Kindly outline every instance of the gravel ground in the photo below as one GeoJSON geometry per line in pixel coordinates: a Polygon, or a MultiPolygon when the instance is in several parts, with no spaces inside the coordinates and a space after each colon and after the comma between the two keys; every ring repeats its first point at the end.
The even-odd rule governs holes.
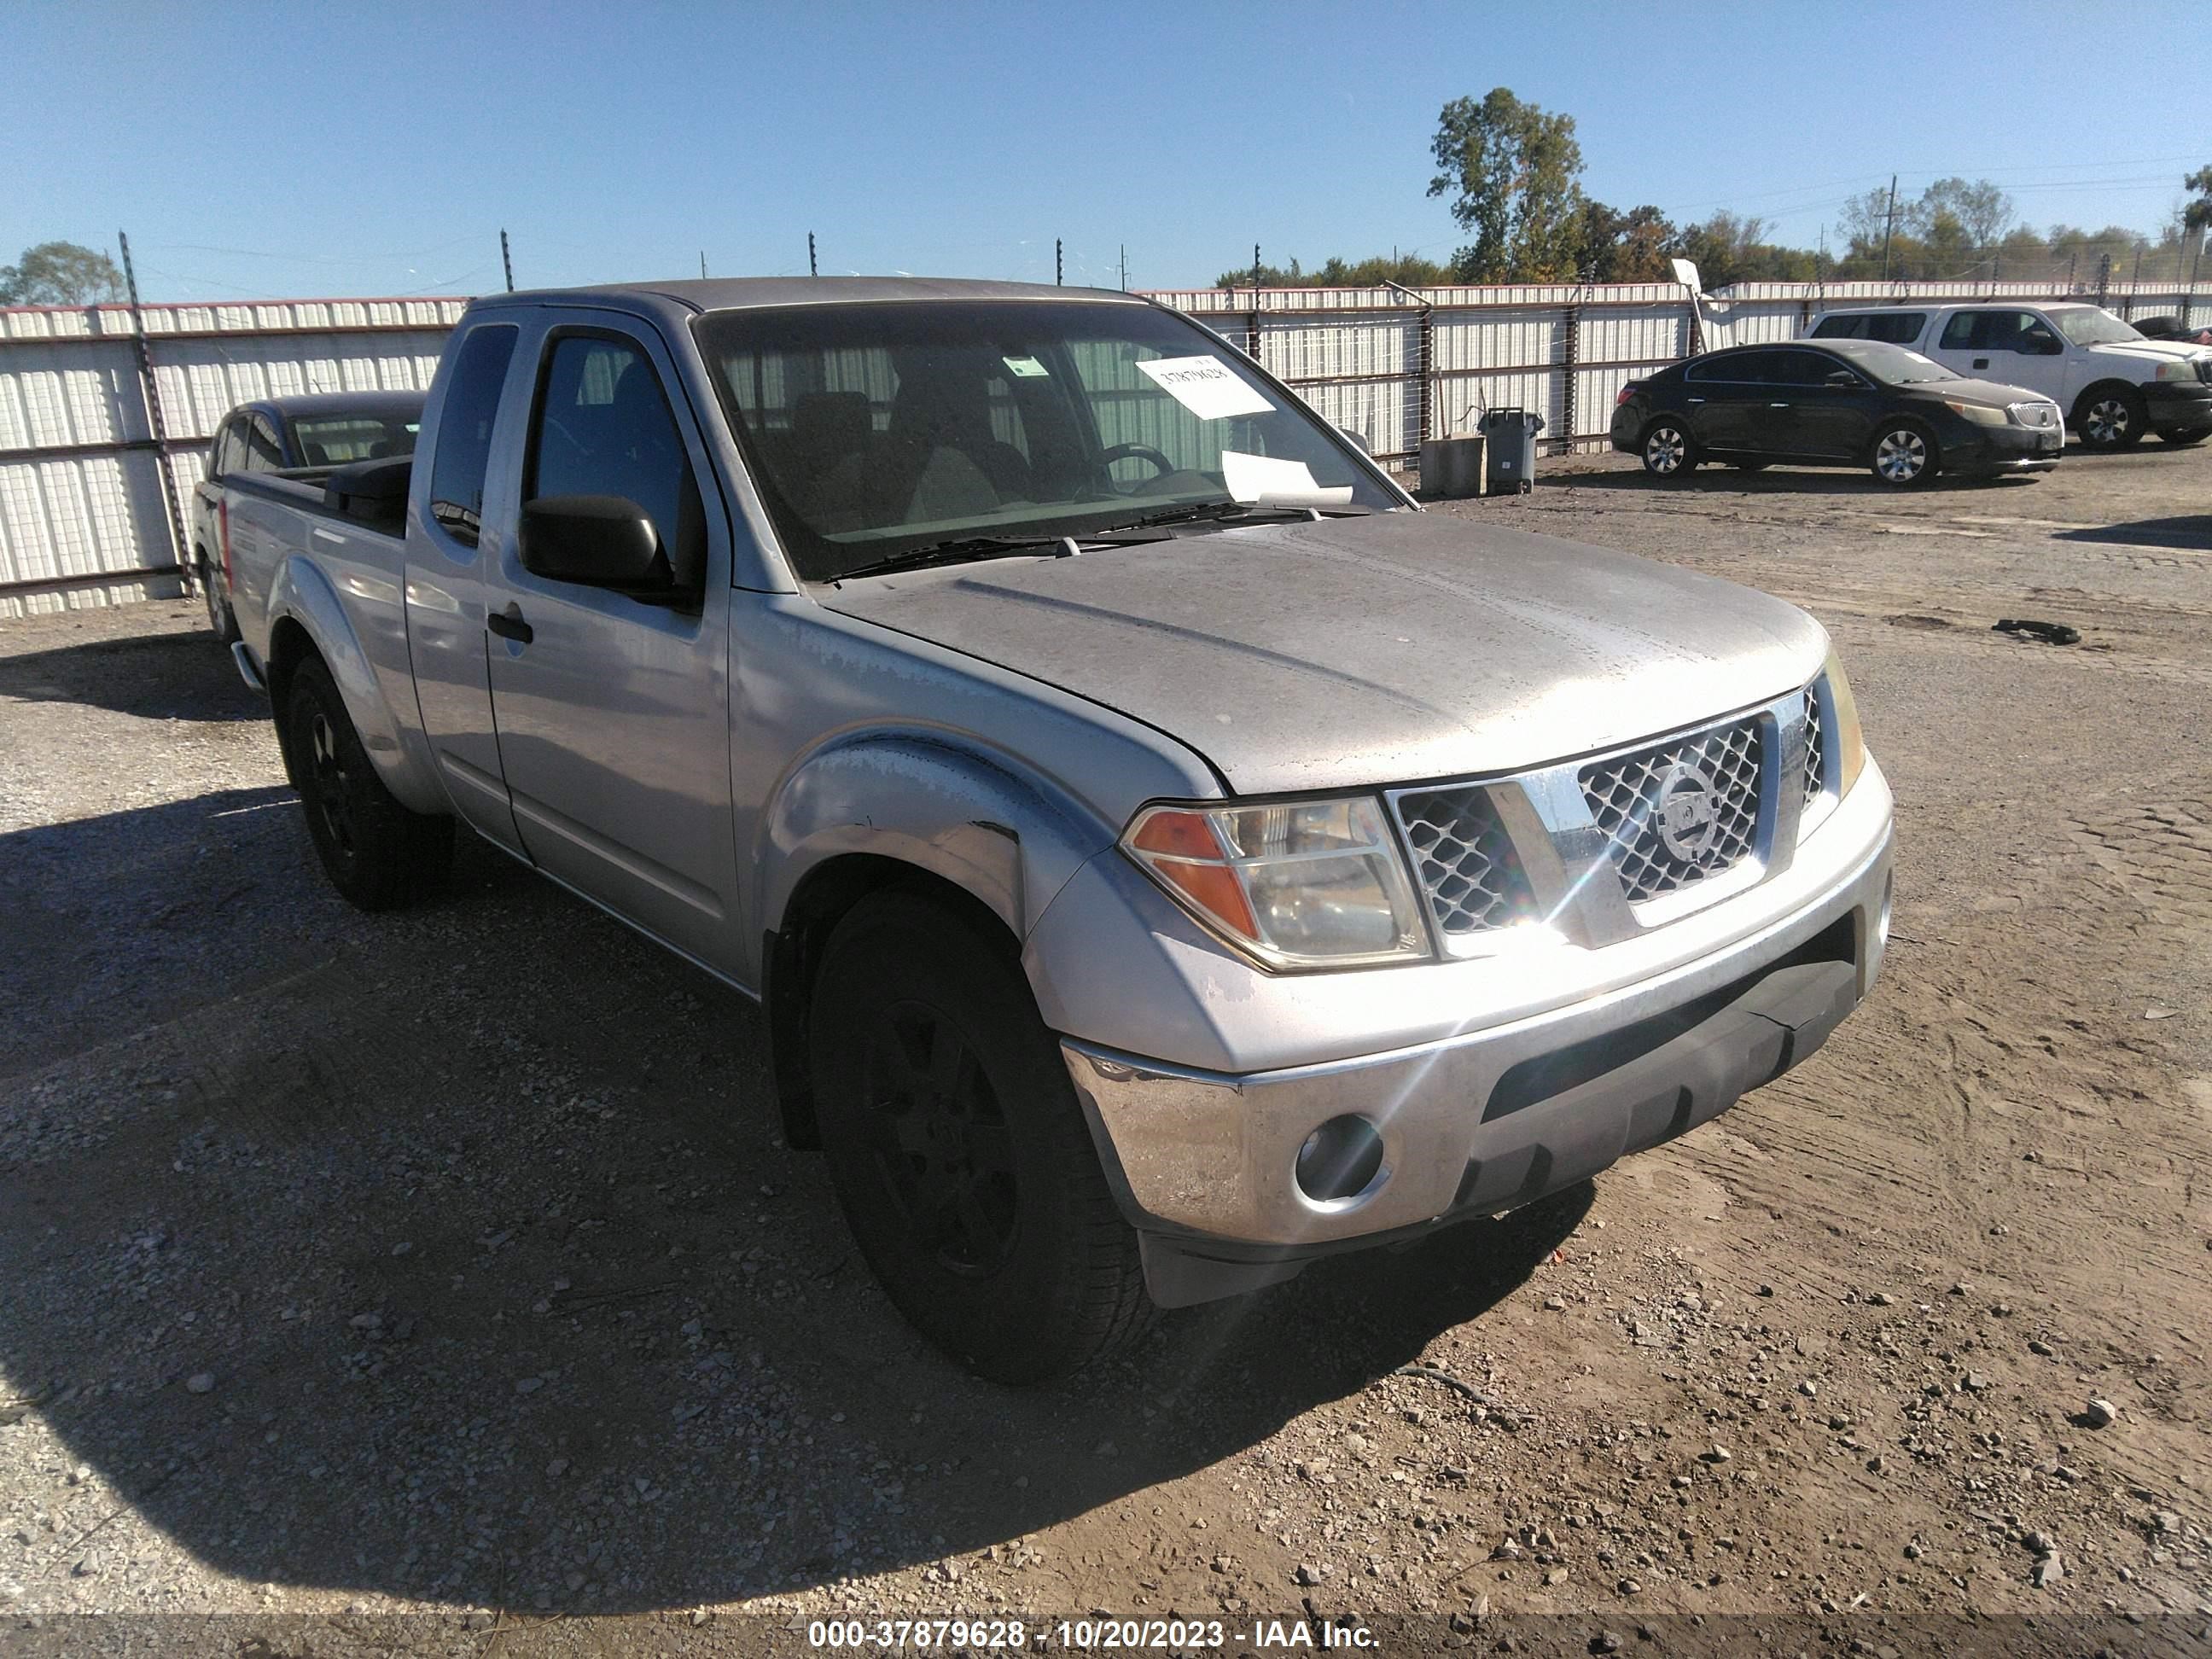
{"type": "Polygon", "coordinates": [[[2014,1650],[2203,1651],[2212,1605],[2206,1332],[2212,1329],[2212,453],[2149,447],[2024,483],[1889,495],[1846,474],[1709,471],[1666,488],[1609,461],[1549,462],[1536,495],[1439,509],[1634,550],[1759,585],[1809,606],[1838,637],[1900,808],[1899,931],[1876,996],[1811,1062],[1708,1127],[1547,1204],[1393,1255],[1326,1261],[1287,1287],[1169,1319],[1135,1356],[1063,1390],[1015,1395],[965,1378],[893,1316],[849,1247],[818,1163],[779,1143],[752,1006],[481,847],[464,848],[453,891],[426,909],[372,920],[343,908],[314,872],[264,715],[186,604],[148,605],[0,626],[0,1613],[21,1643],[124,1644],[137,1614],[235,1614],[244,1624],[162,1623],[157,1642],[288,1653],[311,1615],[320,1651],[484,1650],[487,1635],[610,1653],[694,1642],[742,1652],[824,1613],[1409,1616],[1395,1650],[1510,1644],[1521,1615],[1521,1650],[1694,1650],[1799,1624],[1802,1645],[1911,1652],[1967,1615],[2014,1650]],[[2073,623],[2082,643],[2058,648],[1990,631],[2017,615],[2073,623]]]}

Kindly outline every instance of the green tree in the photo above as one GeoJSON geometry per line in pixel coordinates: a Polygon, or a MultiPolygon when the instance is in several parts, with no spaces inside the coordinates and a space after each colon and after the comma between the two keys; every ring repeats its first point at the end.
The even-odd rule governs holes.
{"type": "MultiPolygon", "coordinates": [[[[1350,261],[1336,255],[1309,271],[1294,258],[1286,267],[1261,266],[1261,287],[1375,287],[1391,281],[1413,288],[1442,285],[1452,280],[1449,268],[1416,254],[1395,253],[1350,261]]],[[[1221,273],[1214,286],[1222,289],[1250,288],[1254,272],[1250,267],[1221,273]]]]}
{"type": "Polygon", "coordinates": [[[1668,251],[1679,234],[1656,207],[1646,204],[1621,212],[1594,199],[1584,198],[1580,231],[1577,275],[1589,283],[1626,283],[1669,280],[1668,251]]]}
{"type": "Polygon", "coordinates": [[[1473,240],[1455,256],[1454,274],[1462,281],[1486,283],[1573,279],[1582,234],[1583,198],[1578,182],[1583,163],[1571,116],[1549,113],[1500,86],[1479,100],[1460,98],[1443,106],[1431,149],[1438,170],[1428,187],[1430,197],[1449,196],[1454,220],[1473,240]]]}
{"type": "Polygon", "coordinates": [[[2185,176],[2183,185],[2194,194],[2183,210],[2184,228],[2201,232],[2212,228],[2212,166],[2208,166],[2185,176]]]}
{"type": "Polygon", "coordinates": [[[120,298],[122,291],[121,274],[105,252],[66,241],[52,241],[27,249],[15,265],[0,266],[0,303],[23,305],[82,305],[120,298]]]}

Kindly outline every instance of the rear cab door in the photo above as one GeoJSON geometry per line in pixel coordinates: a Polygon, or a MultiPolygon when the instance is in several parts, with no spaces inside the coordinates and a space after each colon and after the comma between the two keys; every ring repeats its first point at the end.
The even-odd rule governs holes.
{"type": "Polygon", "coordinates": [[[521,343],[528,380],[516,514],[541,497],[612,496],[635,502],[651,517],[672,579],[667,593],[648,595],[556,578],[532,568],[525,541],[502,537],[490,582],[489,681],[501,769],[524,848],[541,868],[714,970],[732,976],[743,971],[732,798],[726,632],[731,592],[731,529],[707,445],[667,345],[652,321],[624,313],[580,307],[544,307],[521,343]]]}
{"type": "Polygon", "coordinates": [[[488,568],[499,558],[513,532],[521,428],[527,412],[529,369],[519,347],[523,328],[511,313],[498,313],[461,325],[447,345],[426,412],[410,485],[405,597],[408,635],[419,713],[442,781],[459,815],[490,839],[518,854],[523,850],[501,771],[491,704],[486,633],[488,568]]]}

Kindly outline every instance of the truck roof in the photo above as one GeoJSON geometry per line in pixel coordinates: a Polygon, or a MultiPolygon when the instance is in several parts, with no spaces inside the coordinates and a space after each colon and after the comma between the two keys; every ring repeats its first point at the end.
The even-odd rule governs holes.
{"type": "Polygon", "coordinates": [[[304,394],[245,400],[238,407],[270,411],[288,420],[321,416],[393,416],[421,413],[428,394],[420,390],[366,390],[356,392],[304,394]]]}
{"type": "Polygon", "coordinates": [[[1146,304],[1140,297],[1117,290],[969,279],[900,276],[782,277],[775,276],[637,283],[527,291],[486,296],[473,302],[473,307],[494,308],[508,305],[602,304],[611,301],[672,306],[690,312],[927,300],[1015,301],[1057,300],[1146,304]]]}

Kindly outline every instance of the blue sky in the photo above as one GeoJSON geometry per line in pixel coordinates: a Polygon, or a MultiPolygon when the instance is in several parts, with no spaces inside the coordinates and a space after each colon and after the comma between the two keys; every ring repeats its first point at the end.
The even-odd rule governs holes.
{"type": "Polygon", "coordinates": [[[1901,194],[1949,173],[2002,183],[2028,220],[2154,227],[2172,216],[2182,173],[2212,161],[2212,5],[1826,4],[1671,7],[1539,0],[1505,6],[1115,2],[1078,8],[969,4],[501,6],[10,3],[1,23],[0,258],[54,237],[109,247],[127,229],[149,299],[478,291],[499,285],[498,230],[511,232],[519,286],[697,274],[803,273],[811,228],[824,270],[1052,279],[1054,237],[1066,240],[1068,280],[1112,284],[1125,242],[1132,287],[1203,286],[1261,245],[1270,263],[1410,248],[1447,258],[1458,240],[1442,202],[1427,199],[1428,143],[1443,101],[1501,85],[1577,120],[1589,192],[1620,207],[1652,201],[1679,220],[1724,206],[1765,216],[1782,239],[1811,246],[1845,197],[1902,173],[1901,194]]]}

